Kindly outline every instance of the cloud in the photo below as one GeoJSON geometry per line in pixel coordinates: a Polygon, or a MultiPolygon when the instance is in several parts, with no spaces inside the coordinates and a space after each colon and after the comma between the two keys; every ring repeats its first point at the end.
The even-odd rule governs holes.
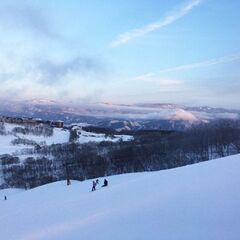
{"type": "Polygon", "coordinates": [[[20,30],[24,29],[39,35],[52,39],[58,38],[59,36],[53,27],[52,22],[48,14],[42,9],[33,6],[27,3],[27,1],[21,1],[21,2],[14,0],[8,1],[1,1],[0,6],[0,21],[1,25],[8,29],[20,30]]]}
{"type": "Polygon", "coordinates": [[[235,100],[238,99],[240,90],[239,75],[235,70],[233,76],[231,73],[227,75],[219,75],[215,76],[211,75],[204,75],[200,76],[196,75],[195,80],[200,80],[200,84],[195,81],[189,81],[189,79],[178,79],[180,75],[176,74],[172,75],[172,76],[176,76],[177,79],[170,79],[164,77],[167,76],[171,76],[170,74],[164,74],[179,71],[186,71],[191,69],[204,68],[214,66],[218,66],[222,68],[221,64],[231,63],[236,61],[240,61],[240,53],[230,55],[221,57],[197,63],[178,66],[172,68],[168,68],[161,70],[156,73],[151,72],[132,78],[133,81],[142,81],[148,83],[159,83],[159,88],[156,86],[152,86],[158,91],[154,96],[154,91],[151,92],[152,101],[164,101],[173,102],[177,99],[185,104],[206,105],[210,104],[214,106],[232,108],[239,108],[239,102],[235,100]],[[170,93],[174,91],[174,94],[170,93]],[[222,95],[225,98],[221,98],[222,95]]]}
{"type": "Polygon", "coordinates": [[[148,73],[146,74],[137,76],[133,78],[132,79],[132,80],[136,81],[140,81],[138,80],[143,81],[147,81],[152,79],[155,75],[154,73],[148,73]]]}
{"type": "Polygon", "coordinates": [[[158,70],[158,74],[154,73],[148,73],[131,78],[131,80],[136,81],[154,82],[157,83],[169,85],[180,84],[183,82],[179,80],[166,79],[162,78],[159,74],[164,73],[179,71],[189,70],[193,69],[210,67],[216,65],[228,63],[238,61],[240,61],[240,53],[235,53],[237,54],[234,54],[217,58],[201,62],[190,64],[182,65],[170,68],[163,69],[159,71],[158,70]]]}
{"type": "Polygon", "coordinates": [[[143,75],[137,76],[131,79],[133,81],[138,81],[149,82],[154,83],[160,85],[164,87],[169,87],[178,86],[184,83],[183,82],[183,81],[172,79],[163,78],[159,76],[154,73],[148,73],[143,75]]]}
{"type": "Polygon", "coordinates": [[[165,18],[160,21],[153,23],[150,24],[138,29],[136,29],[123,33],[117,37],[117,39],[113,41],[110,45],[110,47],[117,47],[121,45],[125,44],[137,38],[143,37],[145,35],[151,32],[155,31],[173,23],[186,15],[195,7],[199,5],[202,1],[203,0],[191,0],[189,2],[173,12],[168,14],[165,18]]]}
{"type": "Polygon", "coordinates": [[[65,35],[59,35],[54,26],[54,12],[47,12],[51,10],[44,4],[39,3],[29,0],[22,1],[16,0],[9,0],[7,1],[0,1],[0,33],[2,33],[0,59],[0,79],[1,83],[0,94],[2,98],[13,98],[24,99],[39,98],[72,100],[76,101],[81,100],[86,101],[93,98],[97,99],[102,93],[102,85],[107,81],[108,73],[109,72],[101,56],[92,54],[82,54],[79,49],[73,47],[65,35]]]}
{"type": "Polygon", "coordinates": [[[105,66],[101,61],[96,58],[86,57],[74,57],[64,62],[57,62],[52,60],[36,59],[19,57],[15,57],[13,62],[1,53],[0,58],[0,63],[1,67],[0,72],[0,77],[1,83],[0,94],[2,98],[29,99],[39,97],[39,98],[56,99],[60,99],[78,101],[78,100],[85,101],[99,98],[102,94],[102,90],[106,84],[108,73],[104,66],[105,66]]]}
{"type": "Polygon", "coordinates": [[[171,72],[188,70],[192,69],[210,67],[215,65],[222,64],[237,61],[239,61],[240,59],[240,54],[238,53],[236,54],[235,54],[218,58],[213,59],[197,63],[190,64],[177,66],[176,67],[168,68],[164,69],[159,71],[159,73],[164,73],[171,72]]]}
{"type": "Polygon", "coordinates": [[[102,80],[101,76],[106,74],[106,70],[104,64],[99,60],[96,58],[87,57],[83,57],[77,56],[67,61],[59,63],[47,60],[41,60],[35,64],[37,65],[38,71],[40,71],[42,75],[42,77],[41,81],[42,81],[47,84],[54,84],[62,80],[68,75],[89,76],[89,75],[96,76],[95,80],[102,80]]]}

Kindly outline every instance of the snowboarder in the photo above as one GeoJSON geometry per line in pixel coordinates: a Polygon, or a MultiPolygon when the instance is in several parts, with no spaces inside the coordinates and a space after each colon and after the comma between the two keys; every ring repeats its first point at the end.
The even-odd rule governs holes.
{"type": "Polygon", "coordinates": [[[104,181],[104,183],[102,187],[104,187],[108,186],[108,182],[105,178],[104,181]]]}
{"type": "Polygon", "coordinates": [[[4,199],[5,200],[7,200],[7,196],[5,194],[4,199]]]}
{"type": "Polygon", "coordinates": [[[95,191],[96,189],[96,183],[97,182],[93,181],[92,191],[95,191]]]}

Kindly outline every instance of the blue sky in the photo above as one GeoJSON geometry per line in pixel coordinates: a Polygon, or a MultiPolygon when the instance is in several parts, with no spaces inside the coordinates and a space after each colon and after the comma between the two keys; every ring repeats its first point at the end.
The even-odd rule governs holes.
{"type": "Polygon", "coordinates": [[[130,0],[126,1],[94,0],[90,1],[84,0],[29,0],[23,1],[9,0],[0,2],[0,74],[1,86],[0,93],[2,98],[26,99],[39,98],[46,98],[54,100],[69,101],[77,103],[93,102],[136,103],[148,102],[175,103],[190,105],[201,105],[220,106],[232,108],[240,108],[239,96],[240,86],[240,19],[239,11],[240,5],[239,0],[157,0],[130,0]]]}

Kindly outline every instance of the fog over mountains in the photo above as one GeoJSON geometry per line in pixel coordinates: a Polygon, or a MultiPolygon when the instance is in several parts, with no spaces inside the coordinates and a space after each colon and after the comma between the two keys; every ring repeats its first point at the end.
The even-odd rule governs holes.
{"type": "Polygon", "coordinates": [[[0,115],[15,116],[22,116],[55,120],[61,120],[68,124],[83,122],[103,127],[107,127],[119,130],[153,129],[163,129],[178,130],[187,128],[195,124],[204,123],[219,119],[227,119],[236,120],[240,119],[240,110],[208,107],[209,106],[191,107],[175,104],[164,104],[158,103],[146,104],[116,104],[106,103],[84,104],[69,104],[43,99],[33,99],[35,100],[23,101],[4,101],[0,107],[0,115]]]}

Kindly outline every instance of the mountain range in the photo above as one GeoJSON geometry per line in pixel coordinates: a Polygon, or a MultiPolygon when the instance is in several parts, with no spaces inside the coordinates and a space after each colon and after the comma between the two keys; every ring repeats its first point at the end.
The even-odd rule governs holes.
{"type": "Polygon", "coordinates": [[[23,116],[37,118],[41,118],[47,120],[61,120],[65,122],[65,124],[82,123],[86,123],[103,127],[112,128],[116,130],[158,129],[177,130],[187,128],[195,124],[211,122],[212,120],[223,119],[240,120],[240,110],[217,108],[205,106],[193,107],[175,104],[164,104],[160,103],[144,104],[118,104],[106,103],[84,104],[70,104],[43,99],[32,99],[34,100],[22,101],[13,101],[7,100],[1,101],[0,111],[0,115],[15,116],[23,116]]]}

